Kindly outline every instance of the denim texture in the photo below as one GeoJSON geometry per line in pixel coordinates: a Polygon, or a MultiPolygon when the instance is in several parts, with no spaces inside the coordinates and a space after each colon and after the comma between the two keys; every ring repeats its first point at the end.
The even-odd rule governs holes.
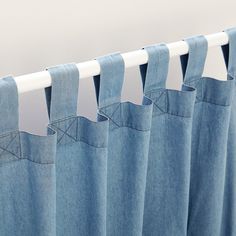
{"type": "Polygon", "coordinates": [[[236,235],[236,89],[235,85],[236,69],[236,28],[232,28],[225,31],[228,34],[229,42],[227,45],[222,46],[222,49],[227,69],[228,75],[228,80],[234,80],[234,84],[232,86],[233,92],[233,96],[229,126],[227,146],[226,168],[224,184],[224,196],[223,211],[221,227],[221,234],[224,235],[230,235],[228,236],[236,235]]]}
{"type": "Polygon", "coordinates": [[[117,236],[124,235],[135,236],[142,235],[142,228],[146,179],[148,156],[151,121],[152,110],[153,106],[151,100],[145,97],[142,105],[137,105],[130,102],[121,102],[121,95],[124,76],[124,62],[120,54],[117,53],[97,58],[101,68],[101,74],[95,77],[94,80],[99,110],[99,113],[104,115],[109,118],[108,160],[107,164],[107,227],[106,236],[117,236]]]}
{"type": "Polygon", "coordinates": [[[166,88],[170,57],[168,48],[166,44],[150,45],[143,48],[148,54],[148,63],[139,66],[144,93],[142,104],[135,104],[131,102],[122,102],[121,96],[125,73],[125,65],[122,57],[119,53],[115,53],[96,58],[101,70],[100,75],[93,77],[98,108],[96,122],[77,114],[77,106],[80,74],[76,64],[72,63],[59,65],[47,68],[52,80],[52,86],[45,89],[49,123],[46,136],[40,136],[19,130],[18,94],[16,84],[11,75],[0,80],[0,236],[221,236],[236,236],[236,89],[235,85],[236,67],[236,28],[225,30],[229,37],[229,43],[222,48],[228,75],[226,81],[202,76],[208,48],[206,37],[200,35],[185,39],[189,48],[189,53],[180,57],[183,76],[183,83],[180,91],[166,88]]]}
{"type": "Polygon", "coordinates": [[[169,60],[169,51],[166,45],[161,44],[159,45],[152,45],[144,48],[148,53],[148,64],[140,66],[144,90],[144,94],[153,101],[154,105],[152,117],[151,136],[149,150],[147,178],[146,181],[145,206],[143,222],[143,235],[151,236],[158,235],[167,236],[171,235],[180,236],[186,235],[188,212],[188,196],[190,181],[190,171],[191,133],[193,110],[195,100],[196,92],[193,88],[183,85],[182,91],[171,90],[165,88],[168,70],[169,60]]]}
{"type": "Polygon", "coordinates": [[[108,118],[99,115],[97,123],[84,117],[77,116],[77,105],[79,82],[79,71],[74,63],[47,68],[52,78],[52,86],[46,89],[46,93],[48,108],[50,119],[50,127],[57,131],[56,173],[56,235],[61,236],[92,235],[101,236],[106,234],[106,198],[107,172],[107,156],[108,134],[108,118]]]}
{"type": "Polygon", "coordinates": [[[15,82],[11,76],[9,76],[0,80],[0,171],[0,236],[29,236],[33,235],[44,236],[48,236],[55,235],[56,223],[55,215],[56,211],[55,164],[56,142],[56,132],[48,128],[48,135],[43,137],[20,131],[18,128],[18,96],[15,82]]]}
{"type": "Polygon", "coordinates": [[[224,190],[226,170],[227,152],[227,145],[229,126],[231,108],[234,85],[234,80],[230,79],[223,81],[208,77],[202,77],[207,51],[207,40],[203,37],[199,36],[196,42],[196,37],[185,39],[189,46],[189,54],[181,57],[181,61],[184,78],[184,83],[190,86],[195,87],[197,92],[193,118],[192,131],[191,160],[191,174],[190,181],[189,204],[188,222],[187,235],[195,236],[199,235],[204,236],[225,236],[231,234],[221,234],[221,226],[224,221],[223,213],[224,197],[224,190]]]}

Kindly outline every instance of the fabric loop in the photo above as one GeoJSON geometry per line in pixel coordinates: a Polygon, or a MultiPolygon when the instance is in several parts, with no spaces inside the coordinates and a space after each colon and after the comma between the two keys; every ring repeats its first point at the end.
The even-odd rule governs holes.
{"type": "Polygon", "coordinates": [[[142,48],[147,51],[148,55],[148,63],[140,66],[140,71],[142,79],[143,85],[143,89],[145,94],[153,90],[161,88],[165,88],[168,71],[169,63],[169,52],[168,47],[164,44],[160,44],[156,45],[153,45],[142,48]]]}
{"type": "Polygon", "coordinates": [[[225,30],[225,33],[227,33],[229,39],[229,43],[225,45],[222,46],[222,50],[224,57],[224,59],[228,73],[228,75],[232,77],[233,79],[236,75],[236,28],[233,28],[225,30]]]}
{"type": "Polygon", "coordinates": [[[201,35],[197,35],[199,36],[196,36],[184,39],[188,45],[189,49],[189,50],[188,54],[187,54],[180,56],[181,63],[183,75],[184,77],[184,83],[188,85],[192,85],[192,82],[198,82],[201,77],[203,73],[205,61],[206,59],[208,47],[208,43],[205,37],[201,35]]]}
{"type": "Polygon", "coordinates": [[[15,81],[12,76],[7,76],[7,77],[0,79],[0,120],[1,118],[0,125],[0,135],[10,132],[18,130],[19,111],[18,110],[18,94],[17,87],[15,81]]]}
{"type": "Polygon", "coordinates": [[[121,95],[124,78],[125,67],[124,62],[122,57],[119,53],[116,53],[112,54],[96,58],[100,65],[101,71],[100,70],[100,75],[94,76],[94,83],[95,87],[98,106],[100,108],[108,106],[113,104],[118,103],[121,101],[121,95]]]}
{"type": "Polygon", "coordinates": [[[47,68],[47,69],[52,79],[52,86],[45,89],[47,105],[49,117],[51,123],[54,121],[63,119],[67,117],[76,116],[77,112],[78,89],[79,87],[79,72],[77,67],[75,63],[70,63],[47,68]]]}

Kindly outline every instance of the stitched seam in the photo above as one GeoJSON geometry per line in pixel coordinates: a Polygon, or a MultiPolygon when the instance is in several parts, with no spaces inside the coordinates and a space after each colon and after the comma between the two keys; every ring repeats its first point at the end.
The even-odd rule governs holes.
{"type": "MultiPolygon", "coordinates": [[[[18,159],[22,159],[21,158],[12,152],[8,150],[1,147],[0,148],[1,149],[3,150],[2,153],[6,152],[18,158],[18,159]]],[[[2,154],[1,153],[1,155],[2,155],[2,154]]]]}
{"type": "Polygon", "coordinates": [[[65,135],[74,140],[75,141],[77,140],[72,136],[67,133],[67,131],[71,128],[72,124],[77,120],[75,119],[72,121],[71,122],[68,127],[65,131],[53,124],[51,124],[51,126],[59,130],[63,133],[61,137],[57,140],[57,143],[61,142],[61,141],[65,135]]]}
{"type": "MultiPolygon", "coordinates": [[[[109,120],[111,120],[114,124],[115,125],[119,127],[121,126],[119,124],[115,122],[113,117],[115,113],[119,108],[121,113],[121,103],[119,103],[115,109],[110,116],[109,116],[101,110],[100,111],[101,113],[109,118],[109,120]]],[[[106,106],[108,107],[104,107],[105,109],[110,106],[106,106]]]]}
{"type": "Polygon", "coordinates": [[[79,122],[77,116],[75,120],[76,122],[76,129],[75,127],[76,131],[76,132],[74,140],[77,141],[78,140],[78,136],[79,124],[78,125],[79,122]]]}
{"type": "Polygon", "coordinates": [[[192,118],[192,116],[187,116],[174,114],[174,113],[167,112],[168,115],[180,117],[185,118],[192,118]]]}
{"type": "Polygon", "coordinates": [[[165,89],[156,97],[157,96],[152,97],[152,94],[156,95],[157,94],[155,93],[160,91],[160,89],[155,89],[157,90],[153,90],[153,91],[148,94],[150,95],[146,94],[145,94],[148,98],[152,100],[155,99],[156,100],[160,98],[163,94],[167,92],[167,90],[165,89]]]}
{"type": "Polygon", "coordinates": [[[22,153],[21,140],[21,136],[19,131],[19,140],[20,154],[20,158],[24,157],[23,156],[22,153]]]}
{"type": "Polygon", "coordinates": [[[1,148],[2,150],[0,154],[0,158],[1,156],[4,152],[4,151],[9,152],[11,152],[7,150],[9,149],[7,149],[16,137],[18,135],[16,134],[8,143],[6,147],[5,148],[0,146],[0,150],[1,148]]]}
{"type": "MultiPolygon", "coordinates": [[[[62,137],[61,137],[57,143],[59,145],[65,145],[67,144],[62,144],[61,141],[64,135],[65,138],[64,134],[70,138],[71,139],[76,142],[82,142],[86,144],[95,148],[105,148],[108,146],[101,146],[92,144],[87,142],[83,139],[77,137],[77,131],[76,134],[76,138],[75,138],[67,133],[65,132],[68,131],[68,130],[76,120],[76,119],[73,121],[72,122],[66,130],[67,131],[64,131],[56,126],[57,125],[51,124],[50,125],[51,127],[59,130],[63,133],[62,137]]],[[[78,123],[77,124],[78,126],[78,123]]]]}
{"type": "MultiPolygon", "coordinates": [[[[28,160],[29,161],[36,164],[43,165],[55,165],[54,161],[53,163],[49,162],[48,163],[46,162],[37,162],[31,159],[27,156],[22,158],[17,157],[19,156],[14,155],[16,158],[14,161],[28,160]]],[[[3,165],[5,164],[0,162],[0,166],[0,168],[2,164],[3,165]]],[[[6,162],[8,163],[13,162],[13,160],[8,161],[10,162],[6,162]]]]}
{"type": "MultiPolygon", "coordinates": [[[[11,139],[6,147],[6,148],[0,147],[0,149],[2,149],[3,150],[0,155],[0,159],[4,152],[5,152],[13,156],[14,158],[15,156],[15,161],[26,160],[27,160],[34,163],[41,164],[55,164],[53,163],[49,163],[51,162],[45,163],[42,162],[42,163],[34,161],[35,160],[30,159],[30,157],[26,156],[27,157],[22,157],[22,153],[20,134],[18,131],[17,134],[11,139]],[[20,155],[16,155],[16,154],[12,152],[7,149],[12,142],[19,134],[19,142],[18,146],[20,150],[20,155]]],[[[5,137],[11,134],[6,134],[8,135],[4,135],[4,137],[5,137]]],[[[14,161],[12,160],[8,161],[10,162],[14,161]]],[[[1,164],[0,165],[5,164],[3,163],[1,164]]]]}
{"type": "MultiPolygon", "coordinates": [[[[18,158],[21,158],[21,155],[19,156],[15,154],[7,149],[12,143],[18,135],[20,133],[17,133],[9,142],[5,148],[0,146],[0,150],[1,148],[3,150],[0,155],[0,159],[1,157],[2,156],[4,152],[6,152],[18,158]]],[[[20,144],[18,144],[18,145],[21,150],[20,144]]]]}
{"type": "MultiPolygon", "coordinates": [[[[153,103],[161,112],[166,113],[166,111],[159,107],[159,104],[158,106],[156,102],[153,103]]],[[[166,107],[166,104],[165,105],[166,107]]]]}
{"type": "Polygon", "coordinates": [[[177,116],[186,118],[190,118],[193,116],[189,116],[179,115],[169,112],[164,111],[158,107],[156,104],[157,103],[154,103],[156,107],[157,106],[159,110],[160,109],[162,112],[161,114],[157,114],[155,115],[155,112],[154,115],[155,116],[157,116],[164,114],[168,114],[173,116],[177,116]]]}
{"type": "Polygon", "coordinates": [[[55,163],[53,162],[37,162],[33,160],[28,157],[23,157],[25,158],[21,158],[18,160],[27,160],[34,163],[41,165],[55,165],[55,163]]]}
{"type": "MultiPolygon", "coordinates": [[[[131,126],[120,124],[122,125],[118,125],[114,120],[109,117],[108,117],[110,121],[111,121],[116,125],[114,126],[118,126],[115,128],[120,128],[125,127],[133,129],[139,131],[147,131],[151,129],[139,129],[131,126]]],[[[107,114],[105,114],[105,113],[101,111],[103,114],[107,116],[107,114]]]]}
{"type": "Polygon", "coordinates": [[[72,116],[67,116],[67,117],[55,120],[51,121],[50,124],[60,123],[60,122],[73,118],[77,118],[77,116],[75,115],[70,115],[72,116]]]}
{"type": "Polygon", "coordinates": [[[103,149],[109,147],[107,146],[98,146],[91,144],[87,142],[83,139],[79,139],[76,141],[80,142],[85,143],[85,144],[93,147],[96,148],[101,149],[99,148],[103,149]]]}
{"type": "MultiPolygon", "coordinates": [[[[41,164],[55,164],[53,163],[49,163],[51,162],[45,163],[47,162],[43,163],[45,162],[40,163],[42,162],[37,162],[29,158],[28,156],[24,157],[19,156],[8,150],[1,147],[0,148],[1,149],[6,152],[16,158],[14,159],[16,160],[20,160],[18,161],[22,160],[26,160],[30,161],[34,163],[41,164]]],[[[12,160],[8,162],[14,161],[12,160]]]]}
{"type": "MultiPolygon", "coordinates": [[[[91,146],[98,149],[103,149],[109,147],[107,146],[97,146],[93,144],[89,143],[83,139],[79,138],[81,139],[77,139],[76,142],[80,142],[85,144],[89,146],[91,146]]],[[[64,144],[60,143],[57,145],[61,146],[60,145],[64,146],[62,145],[67,145],[71,143],[66,143],[64,144]]]]}
{"type": "Polygon", "coordinates": [[[108,116],[107,114],[102,111],[99,112],[102,113],[102,114],[107,116],[109,119],[110,122],[111,120],[113,124],[114,123],[115,126],[120,127],[120,125],[115,122],[112,118],[113,117],[108,116]]]}
{"type": "Polygon", "coordinates": [[[150,127],[149,129],[140,129],[133,127],[125,125],[121,125],[123,126],[116,127],[115,129],[120,128],[128,128],[133,129],[138,131],[142,131],[147,132],[145,131],[150,131],[150,127]]]}
{"type": "MultiPolygon", "coordinates": [[[[72,141],[78,142],[82,142],[90,146],[97,148],[105,148],[108,146],[97,146],[93,144],[86,142],[84,139],[78,138],[76,140],[71,136],[68,137],[72,137],[70,138],[74,140],[72,141]]],[[[62,144],[61,142],[56,144],[61,145],[65,145],[70,143],[62,144]]]]}
{"type": "MultiPolygon", "coordinates": [[[[164,102],[166,103],[164,103],[165,107],[165,111],[168,112],[169,110],[169,93],[167,93],[165,94],[165,98],[164,102]]],[[[165,91],[167,91],[166,89],[165,91]]]]}
{"type": "Polygon", "coordinates": [[[188,119],[193,117],[191,116],[178,115],[170,112],[164,112],[160,114],[154,114],[153,118],[154,117],[155,117],[167,114],[173,116],[185,118],[189,118],[188,119]]]}
{"type": "Polygon", "coordinates": [[[111,117],[112,118],[116,111],[121,108],[121,103],[119,103],[114,111],[112,112],[111,117]]]}
{"type": "Polygon", "coordinates": [[[17,130],[12,130],[14,131],[7,132],[3,134],[0,135],[0,139],[8,136],[15,133],[17,134],[19,131],[17,130]]]}

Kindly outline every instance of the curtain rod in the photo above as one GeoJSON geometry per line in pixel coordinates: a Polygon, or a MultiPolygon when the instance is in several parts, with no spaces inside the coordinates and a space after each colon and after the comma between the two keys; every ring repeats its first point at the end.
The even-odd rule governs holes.
{"type": "MultiPolygon", "coordinates": [[[[41,89],[51,86],[51,78],[49,72],[45,71],[37,72],[29,74],[18,76],[14,78],[16,82],[18,90],[18,93],[23,93],[34,90],[41,89]]],[[[145,50],[138,50],[134,51],[121,54],[124,60],[125,66],[127,68],[144,64],[148,62],[148,56],[145,50]]],[[[100,67],[96,59],[76,64],[79,70],[81,79],[93,76],[100,74],[100,67]]],[[[228,35],[224,32],[221,32],[213,34],[207,35],[205,36],[208,42],[208,47],[219,46],[224,45],[228,43],[228,35]]],[[[175,42],[167,44],[170,53],[170,57],[180,56],[188,53],[188,47],[187,43],[182,40],[182,41],[175,42]]]]}

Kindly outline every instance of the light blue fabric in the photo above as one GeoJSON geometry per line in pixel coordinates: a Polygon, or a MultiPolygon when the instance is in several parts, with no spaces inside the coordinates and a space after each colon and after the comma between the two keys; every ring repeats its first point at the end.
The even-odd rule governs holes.
{"type": "Polygon", "coordinates": [[[232,85],[233,89],[233,98],[231,110],[231,114],[229,126],[228,140],[227,147],[226,171],[225,175],[224,192],[224,199],[222,220],[221,231],[221,235],[227,235],[231,236],[236,235],[236,90],[235,86],[236,72],[236,27],[225,31],[228,34],[229,42],[228,44],[223,46],[222,48],[226,65],[228,70],[228,76],[229,80],[234,80],[234,84],[232,85]]]}
{"type": "Polygon", "coordinates": [[[42,236],[48,236],[55,235],[55,229],[56,223],[55,218],[56,208],[55,164],[56,142],[56,136],[54,130],[48,129],[48,136],[43,137],[19,131],[18,126],[18,96],[15,81],[10,76],[0,80],[0,236],[29,236],[33,235],[42,236]]]}
{"type": "Polygon", "coordinates": [[[168,70],[169,60],[169,52],[166,45],[162,44],[158,45],[152,45],[144,48],[148,53],[148,63],[140,67],[145,95],[152,99],[154,105],[152,117],[152,123],[147,176],[143,230],[143,235],[152,236],[156,235],[167,236],[173,235],[178,236],[186,235],[187,229],[188,207],[188,199],[190,176],[191,133],[193,110],[196,92],[193,88],[183,85],[181,91],[173,90],[165,88],[168,70]]]}
{"type": "Polygon", "coordinates": [[[144,95],[142,104],[121,101],[121,96],[125,71],[124,61],[119,53],[110,54],[96,59],[100,66],[100,75],[94,77],[95,90],[98,106],[97,120],[93,121],[77,115],[77,105],[80,75],[77,66],[73,63],[55,66],[47,69],[52,79],[52,86],[45,89],[49,117],[48,134],[44,136],[19,131],[18,124],[19,117],[17,88],[14,79],[10,76],[0,79],[0,236],[221,236],[236,236],[236,94],[235,87],[236,65],[236,28],[225,30],[229,37],[229,43],[222,48],[229,79],[224,81],[202,76],[208,47],[206,39],[201,35],[185,39],[189,47],[189,53],[180,57],[184,81],[180,91],[166,88],[166,81],[169,68],[169,50],[165,44],[152,45],[142,48],[148,52],[148,63],[140,66],[144,95]]]}
{"type": "Polygon", "coordinates": [[[230,79],[226,81],[222,81],[208,77],[202,77],[205,59],[207,54],[207,42],[204,37],[198,36],[198,41],[196,37],[185,39],[189,46],[189,54],[181,57],[182,66],[184,77],[184,83],[188,85],[196,88],[197,92],[194,110],[193,122],[191,156],[191,171],[189,203],[188,229],[187,235],[196,236],[229,236],[226,234],[221,235],[221,226],[224,219],[222,217],[224,197],[224,188],[226,169],[226,160],[228,133],[232,98],[234,86],[234,80],[230,79]]]}
{"type": "Polygon", "coordinates": [[[84,117],[79,117],[76,115],[77,111],[77,104],[79,81],[79,72],[75,64],[66,64],[48,68],[48,70],[52,78],[52,86],[46,90],[47,101],[50,119],[50,127],[57,131],[56,173],[56,236],[70,236],[87,235],[102,236],[106,234],[106,196],[107,174],[107,155],[108,133],[108,119],[102,115],[98,116],[98,122],[91,121],[84,117]]]}
{"type": "Polygon", "coordinates": [[[109,118],[109,129],[107,177],[107,236],[119,236],[124,235],[135,236],[142,235],[142,228],[146,179],[151,122],[152,108],[153,106],[151,101],[145,97],[142,105],[137,105],[130,102],[121,102],[121,94],[124,77],[124,63],[120,54],[117,53],[97,58],[101,68],[101,74],[94,78],[95,85],[99,109],[99,113],[104,115],[109,118]]]}

